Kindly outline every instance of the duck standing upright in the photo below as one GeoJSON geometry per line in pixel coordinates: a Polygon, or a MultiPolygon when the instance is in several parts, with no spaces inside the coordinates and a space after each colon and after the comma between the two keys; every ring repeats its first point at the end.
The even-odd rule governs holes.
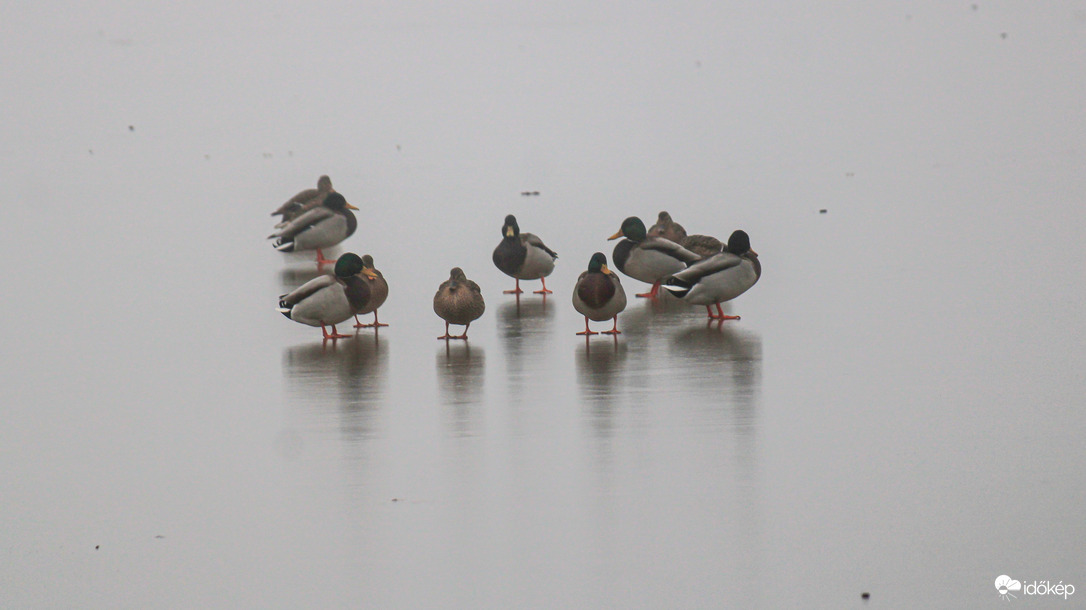
{"type": "Polygon", "coordinates": [[[545,287],[545,277],[551,274],[557,254],[546,246],[540,238],[530,233],[521,233],[515,217],[507,214],[502,229],[503,238],[492,254],[493,261],[500,271],[516,279],[515,289],[503,291],[504,294],[522,294],[519,284],[520,279],[530,280],[541,279],[543,289],[533,292],[537,294],[549,295],[553,292],[545,287]]]}
{"type": "Polygon", "coordinates": [[[357,309],[361,308],[368,297],[370,291],[365,279],[361,277],[364,267],[362,259],[353,253],[345,253],[335,262],[334,275],[322,275],[307,282],[293,291],[280,297],[278,310],[286,317],[297,322],[315,327],[320,325],[324,339],[334,339],[350,337],[336,331],[335,325],[352,317],[357,309]],[[331,334],[326,330],[325,326],[331,326],[331,334]]]}
{"type": "Polygon", "coordinates": [[[597,321],[614,320],[613,328],[602,333],[616,335],[621,333],[617,328],[617,315],[626,308],[627,301],[626,296],[617,275],[608,269],[605,255],[597,251],[591,257],[587,269],[577,279],[573,293],[572,300],[575,309],[585,317],[585,331],[576,333],[585,336],[598,334],[589,329],[589,320],[597,321]]]}
{"type": "Polygon", "coordinates": [[[377,309],[384,303],[388,295],[388,284],[380,271],[375,269],[373,257],[367,254],[362,257],[363,268],[360,274],[366,283],[367,289],[367,294],[360,308],[355,311],[356,328],[377,328],[389,325],[378,321],[377,309]],[[358,315],[369,314],[374,313],[374,321],[370,324],[364,324],[358,319],[358,315]]]}
{"type": "Polygon", "coordinates": [[[318,180],[316,189],[306,189],[298,193],[270,214],[282,216],[281,223],[275,224],[276,228],[280,228],[298,216],[321,203],[327,195],[334,191],[330,178],[326,175],[321,175],[318,180]]]}
{"type": "Polygon", "coordinates": [[[747,291],[760,279],[761,267],[757,253],[751,249],[748,235],[743,230],[737,230],[730,236],[727,247],[724,251],[701,261],[680,272],[674,274],[666,283],[665,288],[678,298],[686,302],[697,305],[705,305],[710,319],[721,320],[739,320],[740,316],[728,316],[723,313],[720,304],[733,299],[747,291]],[[715,304],[718,315],[714,315],[710,306],[715,304]]]}
{"type": "Polygon", "coordinates": [[[626,237],[614,247],[613,260],[617,268],[625,274],[635,279],[652,284],[651,292],[635,295],[639,297],[656,298],[662,280],[686,268],[690,264],[701,259],[698,255],[667,239],[647,236],[645,225],[638,217],[629,217],[623,221],[619,231],[607,239],[611,240],[626,237]]]}
{"type": "Polygon", "coordinates": [[[435,313],[445,321],[445,335],[437,337],[439,340],[458,339],[467,340],[467,332],[471,322],[479,318],[485,310],[485,304],[480,288],[475,282],[468,279],[460,267],[451,268],[449,279],[442,283],[434,297],[433,306],[435,313]],[[449,334],[449,324],[465,325],[463,335],[453,336],[449,334]]]}
{"type": "Polygon", "coordinates": [[[321,204],[293,219],[268,238],[277,238],[273,245],[278,250],[285,252],[316,250],[318,264],[327,264],[335,262],[324,258],[322,249],[336,245],[353,235],[357,228],[357,219],[351,211],[359,209],[348,203],[344,197],[337,192],[332,192],[325,197],[321,204]]]}

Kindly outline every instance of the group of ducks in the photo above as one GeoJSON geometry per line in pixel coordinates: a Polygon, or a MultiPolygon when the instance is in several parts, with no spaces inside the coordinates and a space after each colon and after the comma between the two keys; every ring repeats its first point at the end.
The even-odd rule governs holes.
{"type": "MultiPolygon", "coordinates": [[[[370,255],[343,254],[335,261],[325,259],[322,250],[348,239],[357,230],[357,220],[350,210],[358,210],[333,189],[328,175],[319,177],[317,188],[301,191],[271,214],[283,217],[272,236],[274,248],[285,252],[315,250],[318,265],[334,263],[334,275],[323,275],[280,297],[279,311],[292,320],[322,329],[325,340],[350,336],[338,333],[335,327],[354,316],[357,328],[388,326],[377,321],[377,310],[388,297],[388,285],[370,255]],[[374,322],[364,325],[357,316],[373,312],[374,322]]],[[[649,230],[638,217],[628,217],[609,240],[622,239],[613,250],[614,265],[625,275],[653,285],[649,292],[635,296],[657,298],[661,287],[683,302],[705,306],[710,320],[740,319],[724,314],[720,304],[747,292],[760,278],[761,265],[744,230],[733,231],[726,244],[708,235],[690,235],[664,211],[649,230]]],[[[576,281],[572,297],[573,307],[585,317],[585,330],[576,335],[595,335],[588,322],[613,321],[613,327],[602,334],[619,335],[617,317],[627,306],[627,298],[618,276],[608,268],[606,255],[596,251],[576,281]]],[[[557,255],[536,235],[521,232],[515,216],[507,215],[502,228],[502,239],[491,256],[497,268],[516,280],[515,288],[503,293],[521,295],[520,280],[540,280],[543,286],[535,294],[551,294],[544,279],[552,273],[557,255]]],[[[438,340],[467,339],[467,330],[486,310],[480,287],[455,266],[433,297],[434,312],[445,321],[445,332],[438,340]],[[465,326],[461,335],[450,335],[449,324],[465,326]]]]}

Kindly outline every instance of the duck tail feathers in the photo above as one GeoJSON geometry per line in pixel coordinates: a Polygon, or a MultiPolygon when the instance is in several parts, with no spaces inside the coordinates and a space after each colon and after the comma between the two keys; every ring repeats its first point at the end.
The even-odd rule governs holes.
{"type": "Polygon", "coordinates": [[[293,240],[279,240],[273,244],[275,248],[279,251],[284,252],[294,252],[294,244],[293,240]]]}
{"type": "Polygon", "coordinates": [[[690,291],[693,286],[691,283],[674,277],[670,277],[663,283],[663,287],[677,297],[682,298],[690,291]]]}
{"type": "Polygon", "coordinates": [[[281,299],[279,302],[279,306],[277,310],[289,319],[291,316],[293,306],[285,301],[285,299],[281,299]]]}

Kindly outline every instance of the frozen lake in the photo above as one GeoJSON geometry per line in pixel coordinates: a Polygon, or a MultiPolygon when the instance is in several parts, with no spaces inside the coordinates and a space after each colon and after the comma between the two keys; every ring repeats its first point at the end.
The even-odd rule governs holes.
{"type": "Polygon", "coordinates": [[[983,607],[1000,602],[995,578],[1071,583],[1083,592],[1048,603],[1070,607],[1086,592],[1086,379],[1086,211],[1086,3],[1062,1],[1041,6],[931,2],[833,7],[791,2],[756,8],[685,3],[436,4],[197,4],[155,9],[140,3],[94,2],[56,12],[28,4],[5,8],[0,27],[0,202],[5,212],[0,479],[0,604],[3,608],[300,607],[450,608],[983,607]],[[747,230],[764,268],[761,282],[729,306],[740,321],[707,324],[703,308],[631,298],[647,286],[622,276],[631,303],[619,319],[620,337],[577,337],[584,323],[569,301],[574,280],[627,215],[651,221],[666,209],[693,234],[747,230]],[[266,240],[274,208],[322,174],[359,209],[359,231],[333,252],[371,253],[391,288],[379,318],[391,326],[333,342],[277,313],[277,298],[316,274],[309,255],[278,254],[266,240]],[[502,295],[513,284],[489,260],[508,212],[560,254],[547,297],[502,295]],[[431,309],[433,293],[455,265],[481,285],[488,307],[465,343],[434,340],[445,329],[431,309]]]}

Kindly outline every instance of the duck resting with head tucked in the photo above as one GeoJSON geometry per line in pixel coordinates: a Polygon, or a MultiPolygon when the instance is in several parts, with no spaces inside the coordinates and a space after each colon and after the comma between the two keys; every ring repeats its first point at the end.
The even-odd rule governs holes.
{"type": "Polygon", "coordinates": [[[315,327],[320,325],[324,339],[334,339],[350,337],[336,331],[335,325],[348,320],[365,304],[370,294],[369,286],[363,276],[364,267],[363,260],[354,253],[345,253],[335,262],[334,275],[322,275],[307,282],[293,291],[280,297],[278,311],[288,318],[297,322],[315,327]],[[325,326],[331,326],[331,334],[326,330],[325,326]]]}
{"type": "Polygon", "coordinates": [[[273,245],[278,250],[285,252],[316,250],[318,264],[328,264],[335,262],[325,258],[321,249],[336,245],[353,235],[357,227],[357,220],[351,211],[358,209],[347,202],[343,196],[337,192],[332,192],[325,197],[321,204],[300,215],[272,234],[268,239],[277,238],[273,245]]]}
{"type": "Polygon", "coordinates": [[[330,178],[326,174],[319,177],[316,189],[306,189],[298,193],[270,214],[282,216],[281,222],[274,226],[279,229],[298,216],[321,203],[327,195],[334,191],[330,178]]]}
{"type": "Polygon", "coordinates": [[[648,236],[662,237],[677,243],[686,249],[704,258],[717,254],[723,250],[724,244],[717,238],[707,235],[695,234],[689,236],[683,226],[674,221],[668,212],[661,210],[657,221],[647,232],[648,236]]]}
{"type": "Polygon", "coordinates": [[[661,211],[658,216],[658,220],[653,226],[648,229],[647,235],[651,237],[662,237],[670,240],[676,243],[682,244],[682,240],[688,235],[683,226],[674,221],[667,211],[661,211]]]}
{"type": "Polygon", "coordinates": [[[551,274],[557,254],[546,246],[540,238],[530,233],[521,233],[515,217],[507,214],[502,229],[503,238],[492,254],[493,261],[500,271],[516,279],[515,290],[505,290],[503,294],[522,294],[519,284],[520,279],[530,280],[541,279],[543,289],[533,292],[537,294],[549,295],[553,292],[545,287],[545,277],[551,274]]]}
{"type": "Polygon", "coordinates": [[[467,340],[467,332],[471,322],[477,319],[484,313],[485,305],[479,286],[473,281],[467,278],[461,268],[456,267],[451,270],[449,279],[442,283],[434,297],[433,306],[435,313],[445,321],[445,335],[437,337],[439,340],[460,339],[467,340]],[[465,325],[463,335],[454,336],[449,334],[449,324],[465,325]]]}
{"type": "Polygon", "coordinates": [[[737,230],[730,236],[727,247],[724,251],[705,259],[674,275],[666,281],[665,288],[682,301],[697,305],[705,305],[710,319],[721,320],[739,320],[740,316],[728,316],[723,313],[720,304],[733,299],[747,291],[760,279],[761,267],[757,253],[751,249],[748,235],[743,230],[737,230]],[[714,315],[710,306],[715,304],[718,315],[714,315]]]}
{"type": "Polygon", "coordinates": [[[661,281],[684,269],[690,264],[699,260],[700,256],[665,238],[648,236],[643,222],[638,217],[629,217],[623,221],[619,231],[607,239],[612,240],[625,237],[614,249],[612,258],[617,268],[625,274],[635,279],[652,284],[651,292],[634,295],[638,297],[655,298],[659,291],[661,281]]]}
{"type": "Polygon", "coordinates": [[[626,308],[627,301],[626,296],[617,275],[608,269],[605,255],[597,251],[591,256],[587,269],[578,277],[573,293],[572,301],[575,309],[585,317],[585,331],[576,333],[585,336],[598,334],[589,329],[589,320],[602,321],[613,319],[614,323],[612,330],[600,331],[606,334],[616,335],[622,333],[617,328],[617,315],[626,308]]]}

